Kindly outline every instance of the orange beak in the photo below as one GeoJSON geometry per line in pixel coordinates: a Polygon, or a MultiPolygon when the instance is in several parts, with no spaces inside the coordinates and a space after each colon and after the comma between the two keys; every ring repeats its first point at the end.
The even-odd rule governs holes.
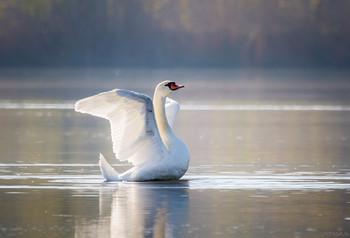
{"type": "Polygon", "coordinates": [[[171,90],[176,90],[180,88],[184,88],[184,86],[182,85],[171,84],[170,87],[171,90]]]}

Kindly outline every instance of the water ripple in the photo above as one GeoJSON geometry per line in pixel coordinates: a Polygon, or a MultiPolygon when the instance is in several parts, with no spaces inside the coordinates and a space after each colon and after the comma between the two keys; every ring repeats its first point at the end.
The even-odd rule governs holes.
{"type": "MultiPolygon", "coordinates": [[[[203,171],[203,166],[196,167],[192,167],[182,179],[182,181],[186,181],[189,189],[242,190],[291,190],[310,191],[321,190],[325,191],[330,190],[350,190],[350,169],[342,167],[332,171],[295,171],[281,170],[280,166],[270,167],[267,170],[255,168],[248,170],[246,166],[236,167],[231,167],[223,166],[219,168],[215,165],[207,165],[205,171],[203,171]]],[[[21,164],[1,164],[1,167],[7,168],[6,172],[0,173],[0,189],[8,189],[12,190],[25,189],[60,189],[77,190],[82,189],[95,190],[100,189],[100,185],[105,184],[96,166],[92,164],[21,164]],[[86,169],[82,172],[81,167],[91,166],[91,169],[86,169]],[[48,174],[46,171],[46,167],[54,168],[48,174]],[[25,170],[28,166],[31,168],[30,172],[25,170]]],[[[165,181],[159,182],[170,188],[178,188],[182,183],[174,183],[170,184],[165,181]]],[[[124,186],[131,186],[135,183],[125,183],[124,186]]],[[[119,183],[106,183],[110,185],[119,183]]],[[[147,182],[148,185],[153,182],[147,182]]]]}

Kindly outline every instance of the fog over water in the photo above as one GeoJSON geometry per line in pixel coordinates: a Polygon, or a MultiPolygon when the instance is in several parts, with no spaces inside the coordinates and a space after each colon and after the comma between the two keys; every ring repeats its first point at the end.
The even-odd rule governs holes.
{"type": "Polygon", "coordinates": [[[350,170],[348,156],[350,152],[349,96],[350,88],[347,71],[275,70],[190,70],[186,69],[162,70],[100,68],[92,69],[39,69],[17,68],[2,70],[0,84],[0,123],[1,127],[0,142],[0,237],[166,237],[302,237],[349,236],[350,204],[350,170]],[[171,79],[186,86],[172,95],[182,106],[175,124],[175,132],[186,142],[191,152],[191,163],[188,171],[181,180],[137,183],[105,183],[98,167],[98,155],[101,151],[119,173],[131,167],[114,159],[111,141],[109,124],[106,120],[74,112],[73,105],[77,99],[115,88],[125,88],[152,95],[155,85],[162,79],[171,79]]]}
{"type": "Polygon", "coordinates": [[[66,0],[27,0],[23,1],[0,1],[0,233],[0,237],[132,237],[296,237],[350,237],[350,69],[350,1],[332,0],[270,0],[171,0],[110,0],[88,1],[66,0]],[[182,105],[173,130],[189,147],[191,154],[190,166],[184,177],[177,181],[129,182],[105,182],[98,167],[98,155],[102,152],[118,173],[126,171],[131,165],[116,160],[112,148],[109,122],[103,119],[75,112],[74,105],[77,100],[117,88],[127,89],[153,96],[154,87],[163,80],[170,80],[186,86],[170,96],[182,105]]]}

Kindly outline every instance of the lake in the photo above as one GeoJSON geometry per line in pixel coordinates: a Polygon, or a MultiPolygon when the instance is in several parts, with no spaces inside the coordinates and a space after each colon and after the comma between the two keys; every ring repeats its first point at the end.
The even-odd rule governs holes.
{"type": "Polygon", "coordinates": [[[70,68],[46,69],[13,68],[0,70],[0,237],[296,237],[350,237],[350,70],[285,70],[174,69],[151,70],[147,69],[88,68],[78,69],[70,68]],[[175,124],[175,133],[184,140],[191,152],[191,162],[188,172],[179,181],[133,182],[104,182],[97,163],[99,152],[103,153],[119,173],[131,167],[114,159],[108,121],[103,119],[75,112],[73,108],[76,100],[116,88],[123,88],[151,95],[156,84],[163,80],[173,80],[186,87],[170,95],[182,105],[175,124]]]}

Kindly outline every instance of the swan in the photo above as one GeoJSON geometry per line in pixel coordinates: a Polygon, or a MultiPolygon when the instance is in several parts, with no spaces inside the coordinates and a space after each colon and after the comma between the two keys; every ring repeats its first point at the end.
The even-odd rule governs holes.
{"type": "Polygon", "coordinates": [[[178,85],[174,82],[166,80],[158,84],[155,89],[153,100],[147,95],[123,89],[117,89],[82,99],[76,102],[75,107],[75,111],[89,114],[109,120],[111,128],[111,133],[113,146],[113,150],[117,159],[121,161],[127,161],[134,166],[122,174],[117,173],[101,153],[99,163],[102,174],[106,181],[138,181],[161,180],[179,179],[185,174],[188,168],[190,159],[190,152],[186,145],[173,131],[174,122],[180,106],[177,102],[167,97],[170,93],[185,87],[182,85],[178,85]]]}

